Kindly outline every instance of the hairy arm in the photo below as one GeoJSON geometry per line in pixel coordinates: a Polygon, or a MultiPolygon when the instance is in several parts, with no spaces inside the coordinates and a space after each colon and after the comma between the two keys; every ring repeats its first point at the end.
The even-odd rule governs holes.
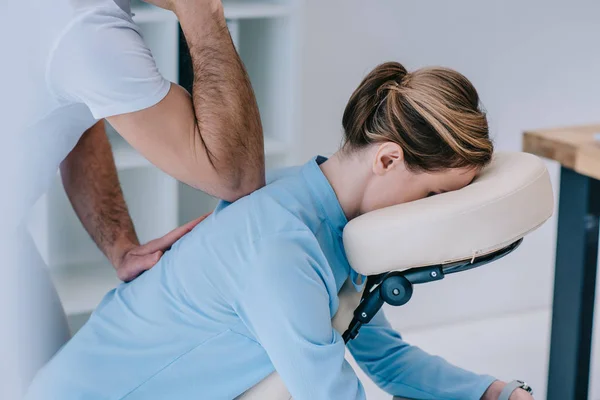
{"type": "Polygon", "coordinates": [[[60,165],[60,169],[63,185],[70,201],[76,213],[86,230],[100,249],[114,266],[118,266],[125,251],[140,245],[120,186],[111,147],[102,120],[84,133],[76,146],[60,165]]]}
{"type": "Polygon", "coordinates": [[[191,96],[180,86],[173,84],[167,96],[156,105],[140,111],[109,117],[109,121],[127,140],[153,163],[178,179],[194,187],[217,197],[232,201],[253,191],[264,185],[264,148],[262,127],[257,104],[247,73],[234,47],[227,27],[221,2],[213,0],[181,1],[176,3],[172,8],[179,18],[190,51],[194,72],[193,90],[191,96]]]}
{"type": "Polygon", "coordinates": [[[60,169],[63,185],[74,210],[88,233],[99,248],[104,253],[116,270],[119,278],[124,281],[130,281],[156,264],[162,255],[171,245],[201,222],[207,216],[203,216],[143,245],[139,243],[120,185],[110,143],[109,143],[102,120],[85,132],[73,150],[61,164],[60,169]]]}

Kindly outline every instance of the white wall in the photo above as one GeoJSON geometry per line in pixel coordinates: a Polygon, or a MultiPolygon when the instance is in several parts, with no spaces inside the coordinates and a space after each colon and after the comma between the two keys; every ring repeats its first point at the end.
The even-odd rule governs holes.
{"type": "MultiPolygon", "coordinates": [[[[462,1],[340,0],[306,0],[303,42],[301,136],[299,162],[317,153],[328,154],[336,150],[341,138],[341,116],[348,97],[364,75],[378,63],[389,60],[401,61],[409,69],[436,64],[455,68],[470,78],[478,89],[488,114],[493,137],[498,150],[520,150],[522,130],[529,129],[596,122],[600,121],[600,1],[507,0],[494,2],[475,0],[462,1]]],[[[506,259],[480,269],[448,278],[443,281],[416,288],[413,300],[406,308],[394,310],[393,317],[400,319],[405,327],[423,326],[548,307],[551,303],[556,220],[551,220],[541,229],[526,238],[520,250],[506,259]]],[[[548,163],[556,184],[559,170],[554,163],[548,163]]]]}

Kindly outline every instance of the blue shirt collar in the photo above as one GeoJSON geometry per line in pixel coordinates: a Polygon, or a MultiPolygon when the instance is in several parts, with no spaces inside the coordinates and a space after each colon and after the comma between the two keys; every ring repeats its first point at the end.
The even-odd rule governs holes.
{"type": "Polygon", "coordinates": [[[302,173],[310,189],[312,196],[322,213],[322,216],[336,233],[341,236],[344,228],[348,221],[341,206],[333,188],[319,166],[328,159],[322,156],[316,156],[302,167],[302,173]]]}

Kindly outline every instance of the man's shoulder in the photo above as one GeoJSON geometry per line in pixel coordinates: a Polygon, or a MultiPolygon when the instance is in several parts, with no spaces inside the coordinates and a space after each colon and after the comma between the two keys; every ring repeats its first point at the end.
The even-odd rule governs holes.
{"type": "Polygon", "coordinates": [[[71,51],[81,51],[90,48],[96,51],[114,46],[114,37],[125,36],[133,32],[140,34],[139,29],[132,19],[131,15],[115,4],[113,0],[91,0],[83,2],[76,2],[69,7],[64,6],[60,16],[63,21],[62,31],[58,36],[54,45],[55,49],[67,45],[71,51]]]}
{"type": "Polygon", "coordinates": [[[98,44],[110,39],[114,36],[123,35],[127,35],[133,32],[140,35],[139,28],[134,22],[131,16],[115,5],[111,6],[103,3],[93,7],[89,6],[75,9],[71,15],[69,23],[66,25],[61,38],[80,37],[85,40],[76,41],[76,43],[88,44],[93,47],[98,44]],[[100,43],[93,43],[97,41],[100,43]]]}

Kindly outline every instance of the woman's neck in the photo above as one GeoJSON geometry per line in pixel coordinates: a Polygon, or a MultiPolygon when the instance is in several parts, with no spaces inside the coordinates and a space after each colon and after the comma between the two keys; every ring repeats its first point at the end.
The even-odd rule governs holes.
{"type": "Polygon", "coordinates": [[[320,166],[323,173],[328,180],[333,189],[348,220],[351,220],[359,215],[364,194],[371,170],[366,164],[365,157],[361,157],[361,152],[350,154],[342,154],[338,151],[320,166]]]}

